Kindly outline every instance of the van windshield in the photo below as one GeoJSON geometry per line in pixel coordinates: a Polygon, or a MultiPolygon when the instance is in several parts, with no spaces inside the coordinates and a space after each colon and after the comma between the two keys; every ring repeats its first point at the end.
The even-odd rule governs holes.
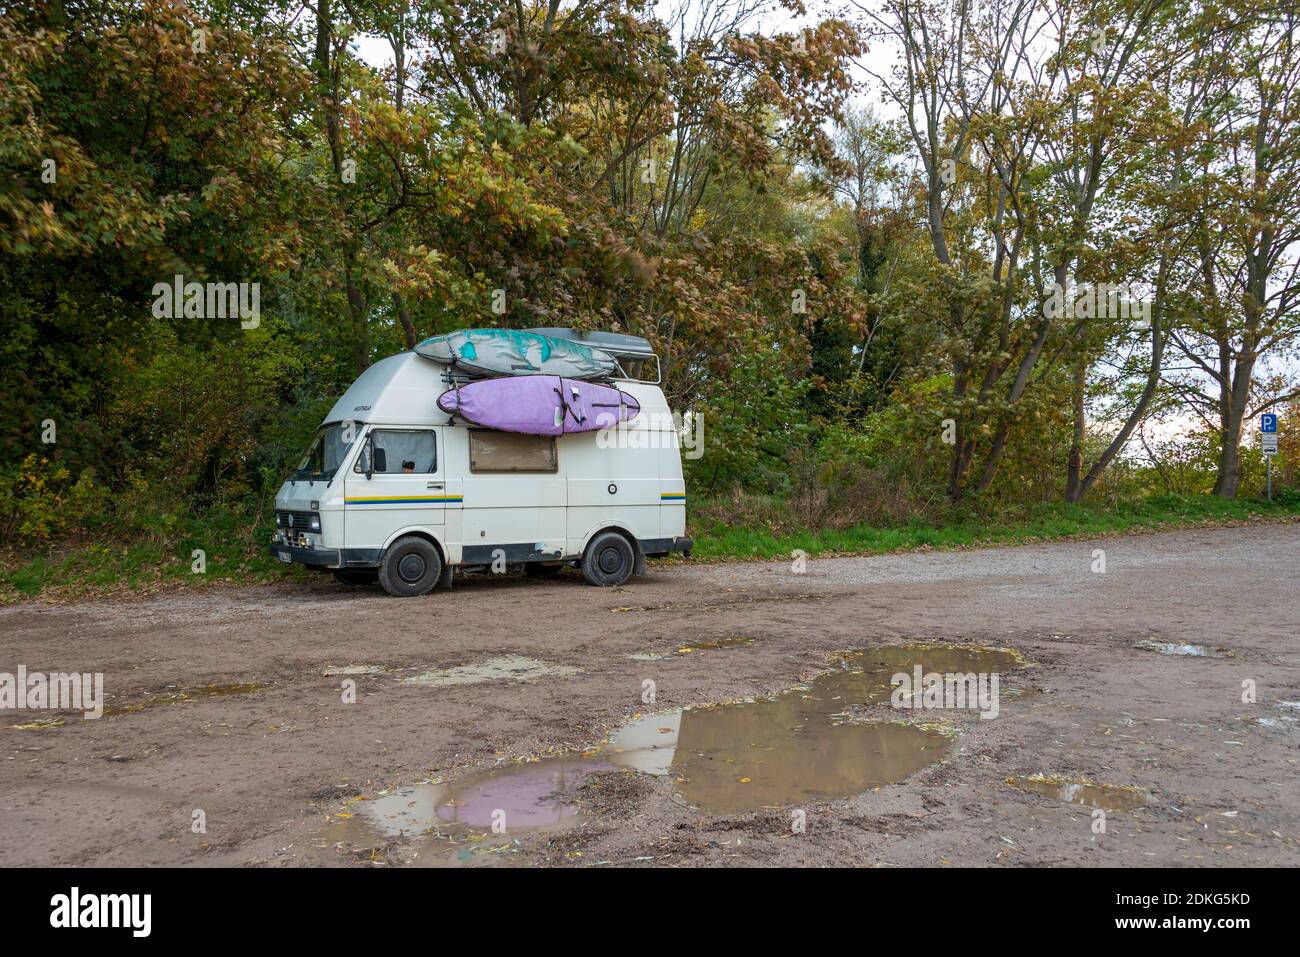
{"type": "Polygon", "coordinates": [[[317,432],[307,452],[291,476],[291,481],[330,482],[338,470],[359,430],[354,424],[346,427],[342,422],[324,426],[317,432]]]}

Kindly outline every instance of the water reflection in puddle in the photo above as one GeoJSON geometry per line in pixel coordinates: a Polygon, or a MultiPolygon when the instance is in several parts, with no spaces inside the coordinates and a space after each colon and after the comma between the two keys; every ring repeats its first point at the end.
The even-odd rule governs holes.
{"type": "Polygon", "coordinates": [[[10,728],[20,730],[48,730],[65,726],[66,722],[64,718],[41,718],[30,721],[18,723],[9,725],[10,728]]]}
{"type": "MultiPolygon", "coordinates": [[[[506,840],[523,832],[560,830],[585,821],[574,792],[591,773],[622,770],[672,778],[679,794],[688,803],[708,812],[742,812],[852,796],[900,780],[942,759],[952,739],[937,728],[894,721],[854,721],[846,710],[890,703],[892,675],[921,666],[926,673],[999,673],[1024,664],[1016,653],[1005,649],[935,645],[888,646],[840,656],[839,667],[788,691],[768,697],[636,717],[613,734],[600,752],[549,758],[468,775],[449,784],[424,784],[350,806],[356,820],[389,839],[424,835],[444,840],[471,833],[492,833],[494,821],[505,830],[490,839],[506,840]]],[[[332,841],[357,838],[353,827],[343,827],[332,834],[332,841]]]]}
{"type": "Polygon", "coordinates": [[[580,669],[568,666],[551,664],[528,657],[512,655],[495,657],[459,667],[430,670],[400,679],[400,684],[433,687],[441,687],[481,683],[490,681],[507,680],[525,682],[545,677],[566,677],[578,674],[580,669]]]}
{"type": "Polygon", "coordinates": [[[1020,700],[1036,698],[1044,694],[1043,689],[1030,687],[1009,687],[1007,688],[1002,688],[1000,692],[1002,696],[1020,700]]]}
{"type": "MultiPolygon", "coordinates": [[[[116,717],[144,712],[162,706],[185,703],[227,696],[253,694],[267,687],[265,683],[250,683],[218,684],[214,683],[187,687],[167,686],[164,690],[150,694],[139,700],[129,703],[105,703],[102,712],[102,717],[116,717]]],[[[67,718],[55,716],[41,718],[7,726],[19,730],[49,730],[65,726],[67,718]]]]}
{"type": "Polygon", "coordinates": [[[613,765],[592,758],[553,758],[465,776],[450,784],[430,783],[404,788],[371,800],[359,802],[352,807],[362,821],[386,837],[407,837],[435,832],[448,837],[478,832],[491,832],[495,824],[509,833],[559,829],[575,823],[579,808],[567,793],[593,771],[612,769],[613,765]]]}
{"type": "Polygon", "coordinates": [[[1213,649],[1203,645],[1188,643],[1166,642],[1155,639],[1144,639],[1135,643],[1134,647],[1173,656],[1210,657],[1230,657],[1231,653],[1221,649],[1213,649]]]}
{"type": "Polygon", "coordinates": [[[267,685],[257,682],[227,684],[208,684],[188,687],[172,688],[153,694],[142,700],[128,704],[109,704],[104,707],[103,714],[107,717],[125,714],[135,714],[161,706],[235,695],[253,694],[264,689],[267,685]]]}
{"type": "Polygon", "coordinates": [[[704,651],[709,651],[751,645],[755,640],[752,636],[734,635],[720,639],[695,642],[689,645],[680,646],[670,652],[664,653],[645,652],[632,654],[627,656],[633,660],[644,661],[654,661],[665,660],[704,651]]]}
{"type": "Polygon", "coordinates": [[[949,738],[938,731],[892,722],[849,723],[832,721],[832,712],[839,710],[841,698],[793,691],[771,699],[686,710],[643,719],[625,728],[609,742],[613,752],[627,736],[645,739],[658,734],[657,746],[651,749],[635,749],[623,755],[638,770],[651,774],[671,774],[682,797],[690,804],[711,812],[739,812],[801,803],[805,801],[848,797],[901,779],[940,759],[948,749],[949,738]]]}
{"type": "Polygon", "coordinates": [[[1044,795],[1059,801],[1110,811],[1131,810],[1146,805],[1149,801],[1147,793],[1135,787],[1100,784],[1087,781],[1050,778],[1042,775],[1034,775],[1024,778],[1009,778],[1007,783],[1020,790],[1044,795]]]}
{"type": "Polygon", "coordinates": [[[356,665],[336,666],[326,666],[321,673],[325,677],[336,676],[368,676],[386,673],[389,669],[383,666],[377,665],[360,664],[356,665]]]}

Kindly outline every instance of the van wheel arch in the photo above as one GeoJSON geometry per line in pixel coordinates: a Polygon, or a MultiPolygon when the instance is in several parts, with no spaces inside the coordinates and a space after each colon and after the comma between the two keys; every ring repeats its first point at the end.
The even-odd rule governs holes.
{"type": "Polygon", "coordinates": [[[445,564],[441,548],[435,539],[426,534],[411,533],[400,536],[383,550],[378,569],[378,582],[393,597],[415,597],[432,592],[439,582],[444,581],[445,564]]]}
{"type": "Polygon", "coordinates": [[[633,574],[637,576],[644,575],[647,567],[646,556],[643,551],[639,540],[631,530],[621,525],[610,525],[598,529],[590,535],[587,541],[587,548],[593,543],[599,535],[609,532],[617,533],[627,539],[633,550],[635,565],[633,574]]]}
{"type": "Polygon", "coordinates": [[[580,564],[584,577],[589,584],[606,587],[624,583],[634,575],[643,574],[645,570],[645,557],[637,540],[628,530],[617,526],[608,526],[597,531],[589,539],[580,564]],[[605,559],[612,559],[614,553],[623,551],[616,546],[616,540],[621,540],[626,546],[626,566],[618,567],[611,560],[602,560],[597,553],[605,553],[605,559]]]}
{"type": "Polygon", "coordinates": [[[445,567],[447,563],[447,552],[441,542],[434,536],[424,531],[418,530],[402,531],[393,536],[391,540],[384,546],[379,555],[379,564],[381,564],[389,549],[402,540],[408,538],[421,538],[429,542],[438,551],[439,557],[445,567]]]}

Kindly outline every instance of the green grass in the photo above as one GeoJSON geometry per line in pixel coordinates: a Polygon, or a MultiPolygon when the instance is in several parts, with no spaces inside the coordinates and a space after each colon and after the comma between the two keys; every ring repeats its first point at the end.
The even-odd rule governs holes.
{"type": "Polygon", "coordinates": [[[895,527],[857,526],[841,530],[798,530],[778,535],[764,529],[715,523],[695,528],[694,557],[706,560],[788,558],[796,548],[812,556],[841,555],[869,555],[922,548],[951,549],[1000,544],[1018,544],[1056,539],[1169,528],[1300,517],[1300,502],[1293,499],[1284,504],[1253,500],[1223,500],[1212,497],[1180,497],[1161,495],[1112,506],[1053,503],[1030,507],[1013,518],[998,520],[965,520],[933,525],[916,521],[895,527]]]}
{"type": "MultiPolygon", "coordinates": [[[[1288,495],[1285,505],[1252,499],[1226,501],[1206,496],[1184,498],[1162,495],[1112,506],[1051,504],[1030,507],[1004,519],[966,519],[935,523],[915,521],[892,527],[857,526],[844,529],[794,530],[777,535],[766,529],[708,520],[709,503],[702,501],[693,513],[694,558],[702,560],[786,559],[797,548],[812,556],[877,554],[923,548],[951,549],[1236,522],[1293,520],[1300,517],[1300,496],[1288,495]]],[[[170,518],[163,529],[131,541],[113,541],[111,532],[100,530],[101,541],[67,543],[43,552],[23,555],[7,554],[0,563],[0,604],[39,598],[57,600],[145,593],[176,588],[310,579],[314,574],[298,566],[288,567],[272,559],[265,548],[272,528],[264,521],[254,525],[247,516],[216,510],[200,517],[170,518]],[[206,554],[206,574],[192,572],[192,550],[200,547],[206,554]]]]}
{"type": "Polygon", "coordinates": [[[245,516],[214,510],[204,515],[167,521],[167,531],[158,531],[132,541],[114,541],[112,530],[100,530],[101,541],[66,542],[36,554],[6,555],[0,563],[0,603],[11,603],[36,597],[67,598],[149,592],[167,588],[219,584],[251,584],[307,575],[302,569],[288,569],[266,552],[271,530],[269,523],[251,524],[245,516]],[[205,570],[202,574],[193,571],[194,549],[204,550],[205,570]]]}

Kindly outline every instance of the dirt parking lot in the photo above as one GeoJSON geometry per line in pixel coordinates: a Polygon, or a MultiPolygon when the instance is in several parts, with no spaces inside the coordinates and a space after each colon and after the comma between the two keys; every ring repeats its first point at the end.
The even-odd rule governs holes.
{"type": "Polygon", "coordinates": [[[0,864],[81,865],[579,866],[838,865],[1297,865],[1300,834],[1300,524],[1211,529],[977,551],[809,561],[801,575],[788,563],[659,566],[623,589],[595,590],[568,572],[555,582],[480,575],[459,580],[454,591],[406,601],[321,579],[319,585],[192,590],[145,600],[0,608],[0,672],[103,672],[108,708],[100,720],[36,710],[0,712],[0,864]],[[998,674],[997,717],[984,720],[977,709],[894,708],[889,675],[927,671],[998,674]]]}

